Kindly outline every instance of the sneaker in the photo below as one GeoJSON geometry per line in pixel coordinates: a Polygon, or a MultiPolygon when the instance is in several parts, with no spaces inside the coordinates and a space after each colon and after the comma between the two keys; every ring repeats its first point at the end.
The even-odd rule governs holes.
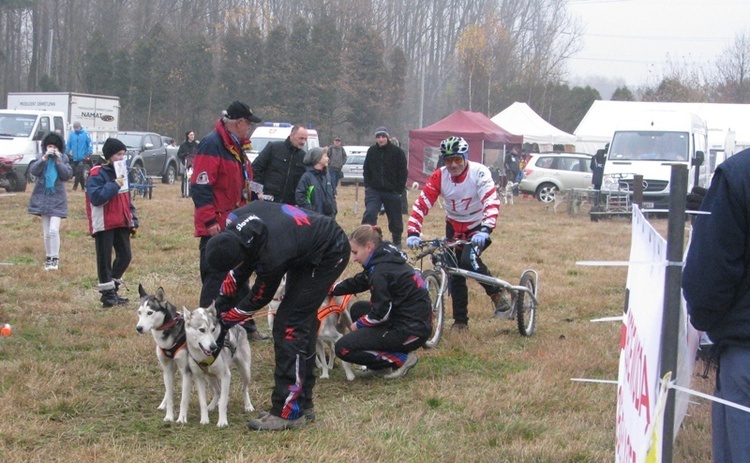
{"type": "Polygon", "coordinates": [[[468,324],[459,322],[454,322],[450,329],[451,332],[464,332],[468,331],[468,324]]]}
{"type": "Polygon", "coordinates": [[[59,266],[59,259],[56,257],[52,257],[49,262],[48,266],[45,267],[45,270],[58,270],[59,266]]]}
{"type": "Polygon", "coordinates": [[[492,301],[495,306],[494,318],[507,318],[507,314],[510,313],[511,305],[507,295],[505,291],[501,291],[490,296],[492,301]]]}
{"type": "Polygon", "coordinates": [[[48,256],[47,255],[45,262],[44,270],[47,271],[47,270],[51,270],[52,262],[52,257],[48,256]]]}
{"type": "Polygon", "coordinates": [[[384,378],[389,379],[399,378],[405,376],[412,367],[416,365],[418,359],[417,355],[413,352],[409,352],[406,359],[402,365],[391,373],[383,376],[384,378]]]}
{"type": "MultiPolygon", "coordinates": [[[[315,414],[314,407],[310,407],[310,408],[304,410],[304,417],[307,421],[308,422],[314,422],[316,417],[315,414]]],[[[270,414],[269,412],[261,412],[257,418],[261,419],[270,414]]]]}
{"type": "Polygon", "coordinates": [[[117,305],[123,305],[128,303],[129,302],[129,298],[121,296],[120,295],[117,291],[115,291],[115,295],[117,300],[117,305]]]}
{"type": "Polygon", "coordinates": [[[268,431],[279,431],[306,426],[307,421],[305,416],[292,420],[287,420],[269,413],[259,418],[250,420],[247,425],[251,430],[268,431]]]}
{"type": "Polygon", "coordinates": [[[240,325],[245,329],[247,333],[248,339],[256,341],[261,341],[269,339],[269,335],[264,334],[259,331],[255,325],[250,323],[240,325]]]}

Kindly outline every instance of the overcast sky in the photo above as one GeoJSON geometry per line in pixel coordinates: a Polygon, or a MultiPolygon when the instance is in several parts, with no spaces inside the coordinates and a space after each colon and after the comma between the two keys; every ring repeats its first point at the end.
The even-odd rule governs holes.
{"type": "Polygon", "coordinates": [[[728,46],[732,45],[737,34],[750,31],[750,0],[568,0],[569,13],[579,20],[585,31],[582,50],[569,61],[570,81],[575,84],[588,84],[588,77],[603,76],[614,79],[622,78],[631,90],[643,85],[653,85],[670,69],[669,62],[692,69],[696,66],[708,69],[728,46]]]}

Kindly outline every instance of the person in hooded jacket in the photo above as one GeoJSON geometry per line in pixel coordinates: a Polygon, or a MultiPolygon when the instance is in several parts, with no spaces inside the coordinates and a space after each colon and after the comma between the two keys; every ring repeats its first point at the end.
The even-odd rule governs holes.
{"type": "Polygon", "coordinates": [[[59,231],[62,219],[67,217],[67,196],[65,184],[72,176],[73,172],[65,155],[65,145],[63,139],[56,133],[50,132],[43,139],[41,145],[44,151],[38,154],[36,160],[30,165],[30,171],[36,178],[28,209],[29,214],[41,216],[46,254],[44,270],[57,270],[59,263],[60,237],[59,231]]]}
{"type": "Polygon", "coordinates": [[[304,162],[307,166],[307,170],[302,176],[296,189],[295,198],[298,206],[307,209],[317,212],[335,219],[337,212],[337,207],[332,184],[328,169],[329,158],[327,154],[328,148],[314,147],[304,156],[304,162]]]}
{"type": "Polygon", "coordinates": [[[350,332],[338,340],[335,345],[335,354],[344,361],[366,366],[374,375],[389,378],[397,378],[405,375],[418,361],[415,351],[424,345],[431,333],[432,327],[431,301],[420,272],[407,263],[407,256],[392,244],[382,240],[382,231],[378,226],[362,225],[351,234],[350,238],[353,260],[362,265],[364,270],[355,276],[337,283],[331,291],[331,295],[353,294],[369,290],[371,295],[370,301],[359,301],[353,304],[351,311],[353,322],[350,332]]]}
{"type": "Polygon", "coordinates": [[[86,209],[90,234],[94,237],[96,254],[98,279],[99,283],[97,288],[101,295],[100,300],[104,308],[126,303],[130,300],[117,294],[122,283],[122,277],[129,266],[132,256],[130,238],[135,236],[139,224],[129,191],[122,188],[127,180],[117,174],[115,163],[124,160],[127,148],[122,141],[109,137],[102,146],[103,163],[92,168],[86,184],[86,209]],[[114,262],[112,258],[113,250],[115,255],[114,262]]]}

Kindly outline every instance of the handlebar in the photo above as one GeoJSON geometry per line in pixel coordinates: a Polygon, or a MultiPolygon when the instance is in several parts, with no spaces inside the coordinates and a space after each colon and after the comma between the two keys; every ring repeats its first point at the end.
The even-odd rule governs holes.
{"type": "Polygon", "coordinates": [[[446,238],[437,238],[430,240],[426,240],[419,243],[418,247],[421,249],[427,248],[415,256],[414,261],[419,260],[433,253],[441,247],[453,248],[465,245],[470,245],[472,241],[466,240],[456,240],[450,241],[446,238]]]}

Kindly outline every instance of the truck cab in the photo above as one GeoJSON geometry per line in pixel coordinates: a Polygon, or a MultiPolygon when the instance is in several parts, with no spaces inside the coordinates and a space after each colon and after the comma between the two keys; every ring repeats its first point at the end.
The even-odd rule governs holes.
{"type": "MultiPolygon", "coordinates": [[[[43,137],[49,132],[54,131],[60,135],[63,139],[67,139],[67,123],[65,113],[54,111],[24,110],[0,110],[0,156],[12,159],[14,171],[20,180],[34,181],[29,171],[29,166],[36,158],[37,154],[41,152],[40,144],[43,137]]],[[[19,191],[25,190],[26,182],[22,181],[19,184],[19,191]]]]}
{"type": "Polygon", "coordinates": [[[689,169],[701,164],[706,153],[708,129],[706,123],[697,115],[682,111],[651,110],[634,112],[623,116],[614,133],[610,144],[604,169],[604,179],[601,190],[617,190],[625,184],[629,190],[633,190],[633,179],[635,175],[643,175],[643,207],[647,209],[667,209],[669,204],[671,169],[673,165],[684,165],[689,169]]]}

